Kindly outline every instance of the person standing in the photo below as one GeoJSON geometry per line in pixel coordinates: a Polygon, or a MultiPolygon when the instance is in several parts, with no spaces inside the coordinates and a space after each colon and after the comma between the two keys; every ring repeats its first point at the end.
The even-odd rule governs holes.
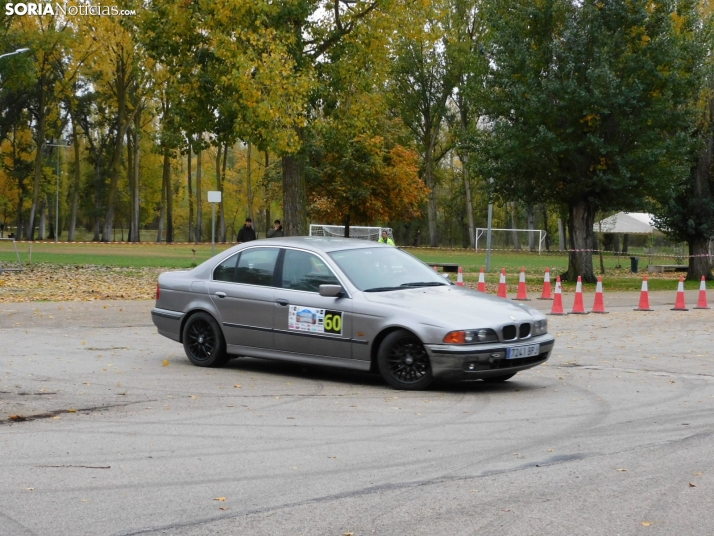
{"type": "Polygon", "coordinates": [[[241,243],[256,240],[256,235],[255,231],[252,226],[252,218],[246,218],[244,226],[240,229],[237,237],[237,241],[241,243]]]}
{"type": "Polygon", "coordinates": [[[383,229],[381,237],[378,242],[381,243],[385,243],[392,246],[396,246],[393,240],[388,235],[387,231],[383,229]]]}
{"type": "Polygon", "coordinates": [[[279,219],[274,220],[274,228],[267,232],[267,238],[272,238],[283,237],[284,233],[283,228],[279,219]]]}

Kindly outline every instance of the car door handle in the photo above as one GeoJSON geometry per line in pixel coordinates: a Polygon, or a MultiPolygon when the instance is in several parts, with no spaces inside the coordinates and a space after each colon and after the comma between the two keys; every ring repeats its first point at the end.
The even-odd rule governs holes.
{"type": "Polygon", "coordinates": [[[226,297],[226,293],[224,292],[215,292],[215,296],[219,298],[224,298],[226,297]]]}
{"type": "Polygon", "coordinates": [[[278,304],[281,306],[286,306],[289,304],[288,300],[284,299],[277,299],[276,302],[278,304]]]}

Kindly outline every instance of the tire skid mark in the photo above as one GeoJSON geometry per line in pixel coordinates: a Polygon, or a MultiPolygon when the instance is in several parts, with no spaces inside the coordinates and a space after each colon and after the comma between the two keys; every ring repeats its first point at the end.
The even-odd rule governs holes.
{"type": "MultiPolygon", "coordinates": [[[[522,471],[545,468],[592,458],[607,457],[644,448],[657,448],[686,441],[699,440],[708,440],[714,435],[714,431],[710,431],[691,435],[687,437],[655,444],[640,445],[604,454],[595,452],[566,455],[552,456],[540,462],[523,464],[512,468],[483,471],[477,474],[446,477],[437,477],[416,481],[409,481],[398,483],[389,483],[364,487],[356,490],[348,491],[272,506],[251,509],[208,517],[204,517],[184,522],[136,529],[114,533],[113,536],[129,536],[209,524],[219,521],[282,511],[304,506],[373,495],[378,493],[407,491],[446,483],[459,482],[509,474],[522,471]]],[[[370,518],[375,519],[374,510],[370,510],[370,518]]]]}
{"type": "Polygon", "coordinates": [[[130,402],[119,404],[114,404],[99,406],[92,406],[83,408],[71,409],[60,409],[41,413],[26,415],[15,415],[11,416],[6,419],[0,419],[0,425],[5,425],[23,422],[28,422],[32,421],[52,418],[59,415],[66,414],[88,414],[101,411],[104,411],[119,407],[124,407],[136,404],[149,402],[147,401],[139,401],[137,402],[130,402]]]}
{"type": "Polygon", "coordinates": [[[14,536],[37,536],[37,533],[33,531],[9,515],[1,511],[0,512],[0,519],[4,520],[2,523],[4,529],[8,529],[12,531],[6,534],[11,534],[14,536]]]}

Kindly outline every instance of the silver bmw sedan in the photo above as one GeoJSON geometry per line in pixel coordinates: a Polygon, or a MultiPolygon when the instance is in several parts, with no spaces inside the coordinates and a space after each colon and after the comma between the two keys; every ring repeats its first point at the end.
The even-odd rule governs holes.
{"type": "Polygon", "coordinates": [[[232,357],[245,356],[378,372],[394,389],[423,390],[436,379],[502,381],[548,360],[555,341],[547,332],[546,316],[528,306],[454,285],[418,259],[393,246],[347,238],[295,237],[253,241],[232,247],[191,270],[167,272],[160,275],[152,318],[160,334],[183,344],[188,359],[197,366],[218,367],[232,357]]]}

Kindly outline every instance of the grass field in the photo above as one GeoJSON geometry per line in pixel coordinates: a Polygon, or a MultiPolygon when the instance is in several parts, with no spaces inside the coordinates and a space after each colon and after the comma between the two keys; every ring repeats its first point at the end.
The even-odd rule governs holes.
{"type": "MultiPolygon", "coordinates": [[[[124,243],[102,244],[85,244],[19,243],[18,248],[22,262],[28,267],[39,264],[62,265],[90,265],[135,268],[189,268],[211,258],[211,244],[193,245],[189,244],[169,245],[132,245],[124,243]]],[[[491,256],[491,272],[485,275],[488,286],[497,285],[501,268],[506,268],[509,288],[515,288],[521,267],[525,268],[529,290],[542,287],[544,269],[549,267],[554,284],[556,275],[565,271],[567,267],[567,255],[560,252],[545,252],[541,255],[528,253],[494,251],[491,256]]],[[[477,282],[480,268],[485,266],[485,252],[421,248],[408,248],[407,251],[427,263],[453,263],[464,267],[465,281],[472,283],[477,282]]],[[[640,290],[642,275],[630,273],[630,256],[621,256],[620,261],[621,267],[617,269],[618,259],[608,254],[604,259],[605,271],[603,278],[607,290],[640,290]]],[[[649,290],[667,290],[676,289],[676,281],[681,274],[667,273],[663,274],[649,274],[649,290]]],[[[16,263],[12,242],[0,242],[0,262],[7,267],[9,263],[16,263]]],[[[640,256],[640,270],[646,273],[647,257],[640,256]]],[[[686,282],[684,286],[688,289],[698,289],[698,282],[686,282]]],[[[216,244],[216,252],[223,251],[233,244],[216,244]]],[[[653,261],[671,265],[675,260],[666,258],[653,261]]],[[[563,285],[564,290],[571,290],[575,285],[570,282],[563,285]]],[[[595,257],[596,274],[599,271],[599,258],[595,257]]],[[[585,285],[585,290],[591,290],[595,285],[585,285]]]]}

